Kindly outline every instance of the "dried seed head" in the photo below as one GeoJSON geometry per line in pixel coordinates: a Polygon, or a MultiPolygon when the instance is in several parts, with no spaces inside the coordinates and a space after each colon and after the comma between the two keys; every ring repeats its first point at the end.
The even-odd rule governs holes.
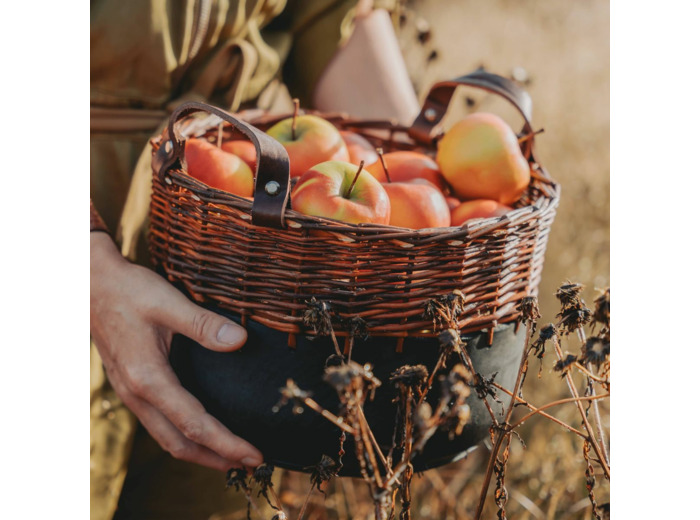
{"type": "Polygon", "coordinates": [[[402,386],[406,388],[411,388],[417,391],[427,380],[429,375],[427,368],[423,365],[417,365],[413,366],[405,365],[396,370],[391,374],[389,379],[397,385],[395,386],[402,386]]]}
{"type": "Polygon", "coordinates": [[[441,332],[438,337],[440,345],[442,349],[448,349],[454,352],[458,352],[460,348],[463,344],[461,337],[457,330],[453,329],[448,329],[441,332]]]}
{"type": "Polygon", "coordinates": [[[450,407],[449,412],[445,415],[441,424],[441,429],[448,432],[449,439],[451,440],[455,437],[461,435],[465,426],[468,424],[471,418],[471,409],[469,405],[465,403],[456,406],[450,407]]]}
{"type": "Polygon", "coordinates": [[[423,317],[432,320],[434,328],[437,328],[438,324],[444,324],[450,327],[455,327],[459,316],[465,311],[466,297],[460,290],[454,290],[452,293],[428,300],[425,305],[424,310],[423,317]]]}
{"type": "Polygon", "coordinates": [[[588,338],[583,348],[581,359],[584,363],[593,363],[598,367],[609,358],[610,350],[610,341],[604,337],[594,336],[589,338],[588,338]]]}
{"type": "Polygon", "coordinates": [[[303,401],[311,396],[311,393],[307,391],[303,391],[296,385],[292,379],[288,379],[286,386],[280,389],[281,397],[277,404],[272,409],[273,413],[278,413],[288,402],[292,401],[294,405],[293,413],[297,414],[301,414],[304,410],[303,406],[304,402],[303,401]]]}
{"type": "Polygon", "coordinates": [[[353,361],[348,362],[337,366],[330,366],[326,368],[324,376],[324,381],[334,387],[338,393],[342,393],[356,384],[358,387],[362,382],[370,389],[374,389],[382,384],[372,373],[372,366],[369,364],[361,365],[353,361]]]}
{"type": "Polygon", "coordinates": [[[307,327],[311,327],[315,333],[323,336],[330,335],[333,329],[332,325],[331,306],[327,302],[319,301],[314,297],[310,301],[306,301],[307,307],[303,315],[303,322],[307,327]]]}
{"type": "Polygon", "coordinates": [[[247,471],[243,468],[232,468],[227,471],[226,478],[226,488],[234,487],[236,491],[242,490],[246,492],[250,491],[246,478],[247,478],[247,471]]]}
{"type": "Polygon", "coordinates": [[[526,323],[528,321],[534,322],[541,318],[540,310],[539,310],[537,298],[533,296],[527,296],[522,299],[517,309],[520,311],[520,319],[522,323],[526,323]]]}
{"type": "Polygon", "coordinates": [[[610,325],[610,288],[607,288],[595,301],[595,308],[593,316],[594,320],[609,329],[610,325]]]}
{"type": "Polygon", "coordinates": [[[576,356],[570,354],[562,360],[556,362],[554,366],[554,370],[562,372],[562,377],[564,377],[567,372],[571,367],[577,360],[576,356]]]}
{"type": "Polygon", "coordinates": [[[567,281],[567,282],[561,285],[555,294],[564,308],[565,307],[576,306],[580,300],[580,294],[583,288],[582,284],[572,283],[567,281]]]}
{"type": "Polygon", "coordinates": [[[484,400],[488,395],[498,402],[501,402],[498,398],[496,389],[493,385],[497,372],[487,379],[477,372],[476,376],[476,381],[474,385],[473,385],[476,391],[479,398],[484,400]]]}
{"type": "Polygon", "coordinates": [[[305,468],[305,470],[311,471],[310,478],[311,483],[320,491],[325,494],[320,486],[322,482],[327,481],[337,474],[338,466],[336,462],[330,457],[324,454],[319,462],[314,466],[305,468]]]}
{"type": "Polygon", "coordinates": [[[263,463],[257,467],[254,471],[253,476],[253,480],[259,484],[264,487],[268,487],[272,485],[271,479],[275,468],[272,464],[263,463]]]}
{"type": "Polygon", "coordinates": [[[568,308],[556,315],[561,318],[561,329],[564,334],[574,333],[580,328],[590,322],[592,318],[592,311],[586,307],[583,301],[579,301],[580,306],[568,308]]]}
{"type": "Polygon", "coordinates": [[[347,328],[351,337],[360,339],[365,340],[369,337],[367,324],[365,320],[359,316],[354,316],[348,321],[347,328]]]}

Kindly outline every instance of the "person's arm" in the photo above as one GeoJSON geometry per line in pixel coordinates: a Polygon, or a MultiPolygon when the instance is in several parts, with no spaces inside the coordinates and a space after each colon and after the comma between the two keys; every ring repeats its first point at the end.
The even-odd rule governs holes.
{"type": "Polygon", "coordinates": [[[175,288],[151,270],[131,263],[122,256],[107,233],[101,231],[91,205],[90,264],[91,279],[90,318],[90,332],[100,354],[109,380],[117,394],[159,444],[176,458],[192,462],[223,471],[240,466],[254,467],[262,463],[262,456],[253,446],[233,434],[217,420],[207,413],[199,401],[182,387],[168,362],[171,339],[175,333],[181,333],[214,351],[231,351],[242,347],[248,337],[245,329],[221,316],[193,304],[175,288]]]}
{"type": "Polygon", "coordinates": [[[371,10],[371,2],[360,1],[356,9],[354,30],[347,42],[339,49],[326,67],[315,87],[313,101],[315,108],[325,111],[344,111],[355,117],[378,119],[396,119],[400,124],[410,125],[418,114],[420,107],[408,74],[388,12],[381,9],[371,10]]]}

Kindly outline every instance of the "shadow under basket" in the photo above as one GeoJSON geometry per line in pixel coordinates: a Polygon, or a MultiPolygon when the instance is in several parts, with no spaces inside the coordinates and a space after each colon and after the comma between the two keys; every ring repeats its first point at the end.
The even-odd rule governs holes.
{"type": "MultiPolygon", "coordinates": [[[[322,380],[326,361],[334,352],[332,340],[326,337],[299,337],[295,348],[287,347],[287,335],[255,322],[248,322],[248,342],[237,352],[225,353],[211,351],[183,336],[177,335],[172,342],[171,362],[184,387],[202,402],[206,409],[232,431],[257,447],[263,454],[265,461],[281,468],[304,471],[318,463],[324,454],[338,461],[340,429],[312,409],[304,408],[302,413],[294,413],[295,405],[291,402],[274,413],[273,409],[280,399],[280,391],[290,377],[303,391],[310,391],[313,399],[332,413],[338,413],[340,404],[336,391],[322,380]]],[[[364,410],[368,422],[383,452],[389,453],[398,405],[392,403],[397,391],[389,380],[390,374],[401,366],[423,364],[430,370],[435,366],[440,350],[437,338],[407,338],[400,353],[395,352],[395,343],[381,337],[355,341],[351,358],[360,364],[371,363],[375,376],[382,381],[372,401],[367,400],[364,410]]],[[[507,388],[513,388],[525,339],[525,326],[512,323],[497,326],[489,346],[490,331],[462,335],[476,372],[487,378],[495,376],[495,381],[507,388]]],[[[413,461],[414,471],[422,471],[460,459],[488,435],[492,420],[483,402],[473,388],[468,400],[472,416],[461,435],[450,439],[447,433],[439,429],[413,461]]],[[[344,445],[343,467],[339,476],[360,477],[360,469],[354,454],[353,439],[348,435],[344,445]]],[[[501,404],[488,397],[489,406],[500,420],[502,411],[501,404]]],[[[460,359],[455,355],[438,374],[446,373],[460,359]]],[[[427,402],[433,406],[440,390],[428,392],[427,402]]],[[[507,405],[507,396],[499,391],[499,399],[507,405]]],[[[231,320],[241,322],[236,316],[228,315],[231,320]]]]}

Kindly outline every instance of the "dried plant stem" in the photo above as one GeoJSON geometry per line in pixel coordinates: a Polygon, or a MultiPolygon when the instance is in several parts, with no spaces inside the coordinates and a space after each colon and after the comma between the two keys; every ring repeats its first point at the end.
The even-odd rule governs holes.
{"type": "Polygon", "coordinates": [[[341,418],[333,414],[329,411],[320,406],[317,402],[310,398],[308,397],[303,399],[303,403],[311,409],[315,411],[347,433],[355,435],[355,430],[350,426],[341,418]]]}
{"type": "MultiPolygon", "coordinates": [[[[550,415],[523,399],[516,396],[516,400],[520,403],[524,405],[529,409],[544,417],[584,439],[587,439],[587,435],[583,432],[550,415]]],[[[492,384],[500,390],[511,396],[514,395],[509,391],[497,383],[492,384]]],[[[569,399],[573,401],[573,398],[569,399]]]]}
{"type": "Polygon", "coordinates": [[[578,361],[573,365],[589,378],[597,383],[604,384],[608,382],[605,378],[600,377],[593,374],[591,364],[589,363],[585,366],[581,365],[578,361]]]}
{"type": "MultiPolygon", "coordinates": [[[[580,413],[585,428],[588,434],[590,442],[594,450],[605,475],[608,480],[610,479],[610,469],[599,443],[596,438],[592,427],[587,417],[586,413],[580,400],[580,397],[575,385],[570,371],[567,371],[565,375],[569,389],[573,397],[576,398],[576,405],[580,413]]],[[[557,336],[553,336],[552,340],[557,357],[559,361],[563,360],[564,356],[557,336]]]]}
{"type": "Polygon", "coordinates": [[[312,484],[307,494],[303,504],[298,515],[297,520],[302,520],[309,502],[311,495],[315,488],[312,484]]]}
{"type": "MultiPolygon", "coordinates": [[[[513,430],[525,422],[531,417],[538,414],[545,415],[540,413],[541,412],[546,409],[556,406],[569,403],[592,402],[609,397],[610,397],[610,394],[601,394],[603,395],[591,396],[587,396],[575,398],[566,398],[548,403],[539,408],[533,409],[530,413],[526,415],[517,422],[509,427],[509,430],[513,430]]],[[[559,424],[566,427],[571,431],[577,434],[586,440],[589,436],[561,422],[550,416],[546,416],[553,419],[559,424]]]]}
{"type": "MultiPolygon", "coordinates": [[[[526,336],[517,376],[513,391],[510,395],[511,397],[504,419],[503,423],[506,428],[499,429],[491,451],[481,491],[480,498],[475,515],[475,519],[479,520],[483,511],[489,486],[500,449],[504,439],[510,432],[506,430],[514,408],[517,396],[524,380],[529,355],[531,350],[530,343],[532,331],[532,321],[528,320],[526,327],[526,336]]],[[[494,424],[497,424],[492,412],[494,424]]]]}
{"type": "MultiPolygon", "coordinates": [[[[599,438],[599,442],[606,464],[610,464],[609,456],[606,445],[606,437],[602,425],[599,407],[597,401],[593,401],[594,420],[597,430],[599,438]]],[[[577,327],[577,334],[582,345],[586,345],[586,335],[583,327],[577,327]]],[[[589,361],[587,364],[587,374],[589,378],[596,380],[595,376],[592,375],[592,366],[589,361]]],[[[591,385],[591,395],[595,397],[595,389],[594,385],[591,385]]]]}
{"type": "MultiPolygon", "coordinates": [[[[391,466],[382,452],[380,447],[371,429],[367,426],[366,430],[369,438],[375,451],[387,472],[389,476],[392,472],[391,466]]],[[[365,415],[362,407],[358,407],[358,414],[360,418],[363,423],[368,425],[365,415]]]]}
{"type": "Polygon", "coordinates": [[[223,127],[224,123],[223,121],[219,123],[217,130],[217,147],[221,149],[223,134],[223,127]]]}

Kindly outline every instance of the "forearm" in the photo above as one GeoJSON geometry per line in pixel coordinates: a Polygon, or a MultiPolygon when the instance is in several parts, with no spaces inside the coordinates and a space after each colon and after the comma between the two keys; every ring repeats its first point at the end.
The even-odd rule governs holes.
{"type": "Polygon", "coordinates": [[[325,111],[344,111],[355,117],[378,119],[396,119],[399,123],[409,125],[418,114],[419,106],[416,94],[411,84],[388,13],[383,10],[376,10],[367,15],[358,17],[353,34],[345,45],[340,48],[325,70],[317,84],[313,98],[315,108],[325,111]]]}

